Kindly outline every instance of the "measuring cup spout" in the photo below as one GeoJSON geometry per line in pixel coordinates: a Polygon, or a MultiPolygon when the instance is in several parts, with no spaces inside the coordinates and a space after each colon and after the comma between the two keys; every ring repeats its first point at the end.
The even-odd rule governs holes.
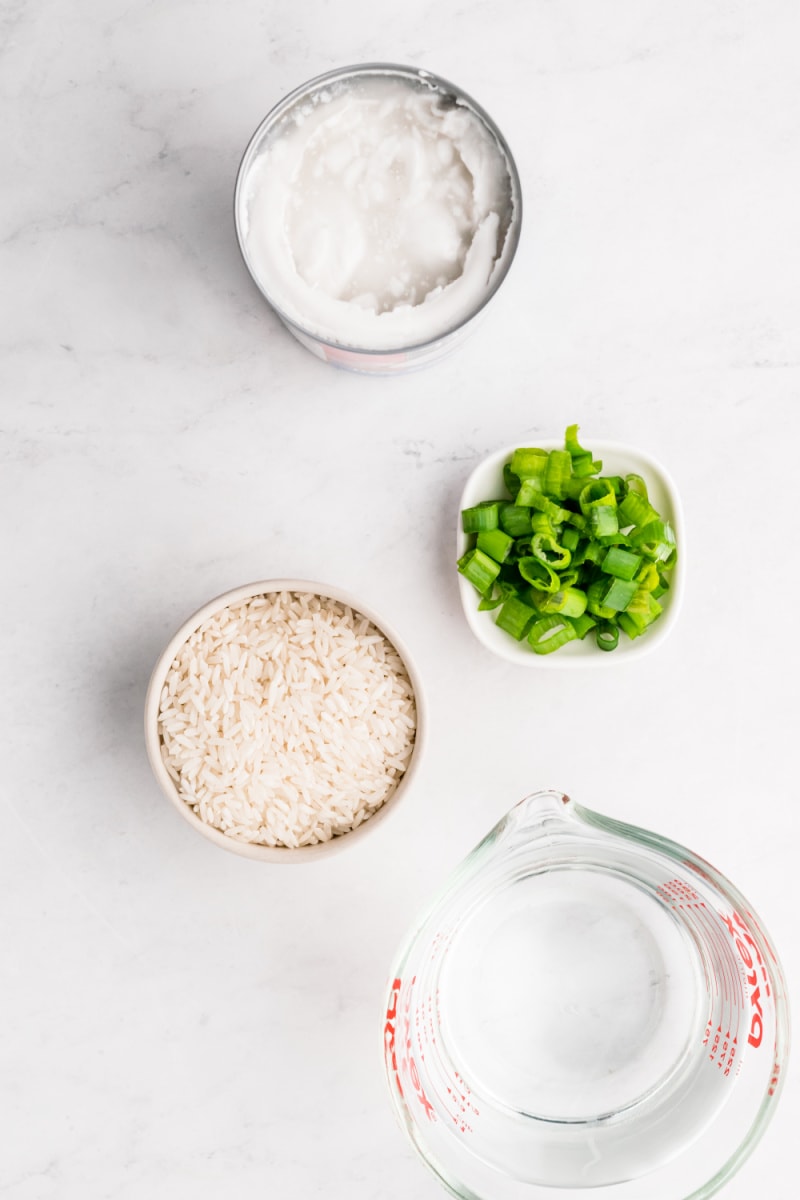
{"type": "Polygon", "coordinates": [[[565,824],[572,824],[575,818],[574,805],[568,796],[556,789],[547,789],[530,794],[515,805],[500,824],[514,840],[524,841],[562,831],[565,824]]]}

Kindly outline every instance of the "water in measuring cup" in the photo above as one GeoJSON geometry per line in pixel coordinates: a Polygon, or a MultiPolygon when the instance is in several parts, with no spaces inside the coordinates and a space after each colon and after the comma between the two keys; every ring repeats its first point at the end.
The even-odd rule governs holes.
{"type": "Polygon", "coordinates": [[[454,874],[394,963],[384,1023],[385,1062],[396,1111],[422,1158],[455,1195],[484,1200],[535,1200],[558,1188],[566,1198],[602,1188],[619,1200],[667,1200],[715,1192],[754,1143],[780,1090],[788,1041],[785,983],[770,943],[748,903],[715,869],[683,847],[576,806],[559,792],[534,793],[510,811],[454,874]]]}
{"type": "Polygon", "coordinates": [[[448,1055],[476,1094],[491,1104],[549,1122],[587,1122],[632,1109],[675,1085],[700,1040],[707,1010],[705,978],[692,940],[666,907],[630,878],[608,871],[566,868],[527,875],[494,892],[458,929],[448,950],[439,981],[441,1011],[447,1015],[441,1029],[448,1055]]]}

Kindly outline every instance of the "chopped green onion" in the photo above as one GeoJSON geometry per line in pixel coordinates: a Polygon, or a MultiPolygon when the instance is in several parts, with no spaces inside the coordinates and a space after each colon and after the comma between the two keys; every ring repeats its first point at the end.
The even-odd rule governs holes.
{"type": "Polygon", "coordinates": [[[582,447],[578,441],[578,435],[579,427],[576,423],[567,427],[564,441],[565,445],[565,449],[572,457],[581,456],[587,453],[591,454],[582,447]]]}
{"type": "Polygon", "coordinates": [[[532,478],[543,480],[547,468],[549,455],[547,451],[537,448],[518,448],[513,453],[509,466],[511,471],[521,480],[532,478]]]}
{"type": "Polygon", "coordinates": [[[587,485],[588,477],[575,474],[567,481],[565,487],[565,500],[574,502],[578,501],[581,493],[587,485]]]}
{"type": "Polygon", "coordinates": [[[568,618],[576,632],[578,639],[583,640],[588,632],[597,625],[596,619],[587,612],[577,617],[568,618]]]}
{"type": "Polygon", "coordinates": [[[642,562],[642,557],[617,546],[611,546],[601,561],[601,569],[606,573],[623,580],[629,580],[633,578],[642,562]]]}
{"type": "Polygon", "coordinates": [[[554,450],[549,453],[544,481],[544,490],[547,495],[560,499],[565,496],[564,488],[572,472],[572,458],[567,450],[554,450]]]}
{"type": "Polygon", "coordinates": [[[599,540],[603,546],[610,547],[618,546],[623,547],[627,547],[631,544],[627,535],[617,531],[618,532],[605,535],[599,538],[599,540]]]}
{"type": "Polygon", "coordinates": [[[482,595],[486,593],[494,582],[500,570],[501,565],[476,548],[469,551],[459,560],[458,569],[476,588],[482,595]]]}
{"type": "Polygon", "coordinates": [[[649,503],[647,499],[634,491],[629,491],[619,505],[619,518],[622,529],[631,526],[641,526],[657,518],[658,515],[649,503]]]}
{"type": "Polygon", "coordinates": [[[640,625],[627,613],[623,612],[618,615],[617,622],[618,626],[627,634],[629,638],[634,639],[646,631],[646,626],[640,625]]]}
{"type": "Polygon", "coordinates": [[[616,506],[616,496],[613,485],[610,481],[602,477],[585,485],[582,489],[578,498],[581,510],[587,516],[592,508],[605,505],[616,506]]]}
{"type": "Polygon", "coordinates": [[[656,563],[648,560],[635,575],[636,579],[644,589],[652,592],[659,584],[660,577],[656,563]]]}
{"type": "Polygon", "coordinates": [[[555,531],[554,526],[550,519],[545,513],[533,510],[530,525],[530,529],[533,535],[540,534],[547,534],[554,537],[555,531]]]}
{"type": "Polygon", "coordinates": [[[572,459],[572,469],[573,477],[582,478],[598,473],[602,468],[602,463],[593,461],[592,453],[583,449],[577,439],[578,425],[572,425],[567,428],[565,435],[565,449],[570,455],[572,459]]]}
{"type": "Polygon", "coordinates": [[[618,612],[624,611],[628,606],[638,591],[640,586],[636,580],[626,580],[619,578],[613,578],[606,592],[602,595],[601,602],[602,607],[618,612]]]}
{"type": "Polygon", "coordinates": [[[520,559],[517,564],[520,575],[535,589],[552,593],[558,590],[558,575],[549,565],[538,558],[531,556],[527,556],[520,559]]]}
{"type": "Polygon", "coordinates": [[[550,533],[535,533],[531,542],[532,555],[556,570],[568,567],[571,560],[570,551],[557,543],[550,533]]]}
{"type": "Polygon", "coordinates": [[[607,590],[607,581],[601,579],[592,583],[587,590],[587,608],[590,613],[604,620],[610,620],[615,618],[617,610],[607,607],[603,603],[603,599],[607,590]]]}
{"type": "Polygon", "coordinates": [[[478,611],[489,611],[498,607],[503,603],[504,597],[503,593],[501,589],[503,585],[495,582],[482,596],[478,605],[478,611]]]}
{"type": "Polygon", "coordinates": [[[513,546],[513,538],[498,528],[478,532],[477,540],[477,548],[499,563],[504,562],[513,546]]]}
{"type": "Polygon", "coordinates": [[[608,622],[604,622],[598,626],[596,633],[596,643],[599,649],[606,651],[611,651],[617,648],[619,637],[619,630],[617,626],[608,622]]]}
{"type": "Polygon", "coordinates": [[[648,501],[648,489],[645,481],[639,474],[631,473],[625,476],[625,482],[629,491],[637,494],[644,498],[644,500],[648,501]]]}
{"type": "Polygon", "coordinates": [[[562,524],[570,515],[569,511],[554,503],[541,493],[537,493],[533,498],[531,504],[532,508],[547,516],[555,524],[562,524]]]}
{"type": "Polygon", "coordinates": [[[515,503],[520,506],[531,506],[536,496],[541,494],[540,480],[532,478],[525,478],[520,481],[520,486],[515,498],[515,503]]]}
{"type": "Polygon", "coordinates": [[[513,538],[524,536],[531,532],[531,511],[526,507],[516,505],[512,503],[504,503],[499,510],[499,525],[503,531],[513,538]]]}
{"type": "Polygon", "coordinates": [[[607,552],[606,548],[598,542],[590,541],[587,545],[584,554],[584,561],[598,564],[602,563],[607,552]]]}
{"type": "Polygon", "coordinates": [[[572,552],[572,561],[571,566],[573,570],[581,567],[586,563],[586,553],[589,546],[595,544],[583,538],[581,538],[577,547],[572,552]]]}
{"type": "Polygon", "coordinates": [[[644,588],[640,587],[626,607],[627,615],[638,625],[643,628],[652,623],[661,613],[662,609],[656,598],[644,588]]]}
{"type": "Polygon", "coordinates": [[[577,425],[567,427],[563,450],[518,447],[502,470],[508,498],[485,500],[461,513],[468,550],[458,561],[458,570],[480,592],[479,610],[496,610],[497,626],[538,654],[549,653],[571,640],[584,639],[592,628],[600,650],[614,650],[622,630],[630,639],[641,636],[662,613],[661,599],[669,590],[669,576],[678,556],[673,526],[651,505],[646,481],[638,474],[602,475],[602,463],[579,443],[577,425]]]}
{"type": "Polygon", "coordinates": [[[566,643],[576,639],[577,635],[574,627],[568,619],[557,616],[545,616],[536,621],[527,635],[527,640],[534,652],[541,655],[551,653],[566,643]]]}
{"type": "Polygon", "coordinates": [[[566,599],[560,610],[563,615],[575,618],[581,617],[585,613],[587,606],[587,596],[585,592],[575,587],[570,586],[565,589],[565,595],[566,599]]]}
{"type": "Polygon", "coordinates": [[[649,623],[628,613],[620,613],[616,623],[632,638],[640,636],[646,632],[649,623]]]}
{"type": "Polygon", "coordinates": [[[516,497],[520,487],[520,479],[512,471],[508,462],[503,466],[503,477],[506,488],[513,501],[516,497]]]}
{"type": "Polygon", "coordinates": [[[583,514],[576,512],[568,512],[567,521],[581,532],[587,529],[588,524],[586,518],[583,514]]]}
{"type": "Polygon", "coordinates": [[[659,572],[659,581],[656,587],[653,588],[651,593],[654,599],[658,600],[662,596],[669,590],[670,584],[665,575],[661,572],[659,572]]]}
{"type": "Polygon", "coordinates": [[[586,453],[573,456],[572,460],[573,478],[584,479],[594,474],[602,468],[602,463],[593,461],[591,453],[586,453]]]}
{"type": "Polygon", "coordinates": [[[515,596],[511,596],[504,602],[497,617],[496,622],[498,627],[509,633],[519,641],[523,639],[537,616],[536,611],[515,596]]]}
{"type": "Polygon", "coordinates": [[[484,502],[478,505],[462,511],[462,528],[465,533],[477,533],[498,528],[500,502],[484,502]]]}
{"type": "Polygon", "coordinates": [[[657,561],[665,561],[669,559],[675,548],[675,539],[674,532],[668,522],[657,519],[650,522],[630,535],[630,543],[648,557],[657,561]]]}
{"type": "Polygon", "coordinates": [[[599,502],[589,508],[589,526],[592,533],[598,540],[618,534],[619,528],[616,508],[599,502]]]}
{"type": "Polygon", "coordinates": [[[530,605],[541,613],[549,614],[558,613],[565,616],[578,617],[583,615],[587,606],[587,598],[586,593],[576,588],[570,586],[559,589],[556,593],[534,592],[530,597],[530,605]]]}
{"type": "Polygon", "coordinates": [[[492,610],[500,606],[509,597],[516,594],[516,588],[514,583],[510,581],[506,581],[498,577],[494,584],[483,594],[478,606],[478,611],[492,610]]]}

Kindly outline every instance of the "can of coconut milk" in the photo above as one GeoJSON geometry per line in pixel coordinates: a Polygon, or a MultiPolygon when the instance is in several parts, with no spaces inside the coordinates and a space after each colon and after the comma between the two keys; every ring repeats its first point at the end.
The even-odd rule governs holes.
{"type": "Polygon", "coordinates": [[[237,174],[234,203],[236,233],[244,261],[259,290],[292,334],[317,357],[336,366],[363,373],[394,374],[430,364],[453,350],[471,330],[507,275],[519,241],[522,212],[520,180],[512,154],[495,123],[462,89],[424,70],[391,64],[369,64],[339,69],[313,79],[286,96],[261,122],[247,146],[237,174]]]}

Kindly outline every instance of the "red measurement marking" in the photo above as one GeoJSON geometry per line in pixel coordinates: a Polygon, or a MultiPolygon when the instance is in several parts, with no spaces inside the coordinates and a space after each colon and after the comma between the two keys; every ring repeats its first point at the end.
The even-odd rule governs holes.
{"type": "MultiPolygon", "coordinates": [[[[401,1058],[399,1064],[397,1059],[398,1025],[398,1003],[402,986],[401,980],[397,977],[393,982],[386,1014],[386,1020],[384,1030],[384,1052],[389,1067],[393,1075],[400,1097],[404,1096],[400,1075],[409,1076],[416,1096],[430,1121],[436,1121],[436,1115],[432,1105],[426,1095],[420,1079],[418,1069],[412,1053],[411,1032],[411,1023],[408,1015],[410,1007],[410,988],[406,999],[403,1014],[403,1030],[400,1037],[401,1058]]],[[[412,987],[416,980],[415,976],[411,982],[412,987]]]]}
{"type": "Polygon", "coordinates": [[[730,916],[721,914],[722,921],[732,938],[737,951],[745,969],[747,982],[750,988],[749,995],[751,1009],[750,1014],[750,1029],[747,1042],[756,1049],[760,1046],[763,1038],[764,1026],[761,988],[763,985],[765,998],[769,998],[771,994],[767,972],[760,950],[739,914],[734,910],[730,916]]]}
{"type": "Polygon", "coordinates": [[[704,907],[699,896],[693,888],[680,879],[672,879],[656,888],[658,893],[675,907],[704,907]]]}
{"type": "Polygon", "coordinates": [[[727,1061],[725,1065],[724,1076],[726,1077],[730,1075],[732,1065],[736,1055],[736,1044],[737,1040],[734,1036],[727,1061]]]}

